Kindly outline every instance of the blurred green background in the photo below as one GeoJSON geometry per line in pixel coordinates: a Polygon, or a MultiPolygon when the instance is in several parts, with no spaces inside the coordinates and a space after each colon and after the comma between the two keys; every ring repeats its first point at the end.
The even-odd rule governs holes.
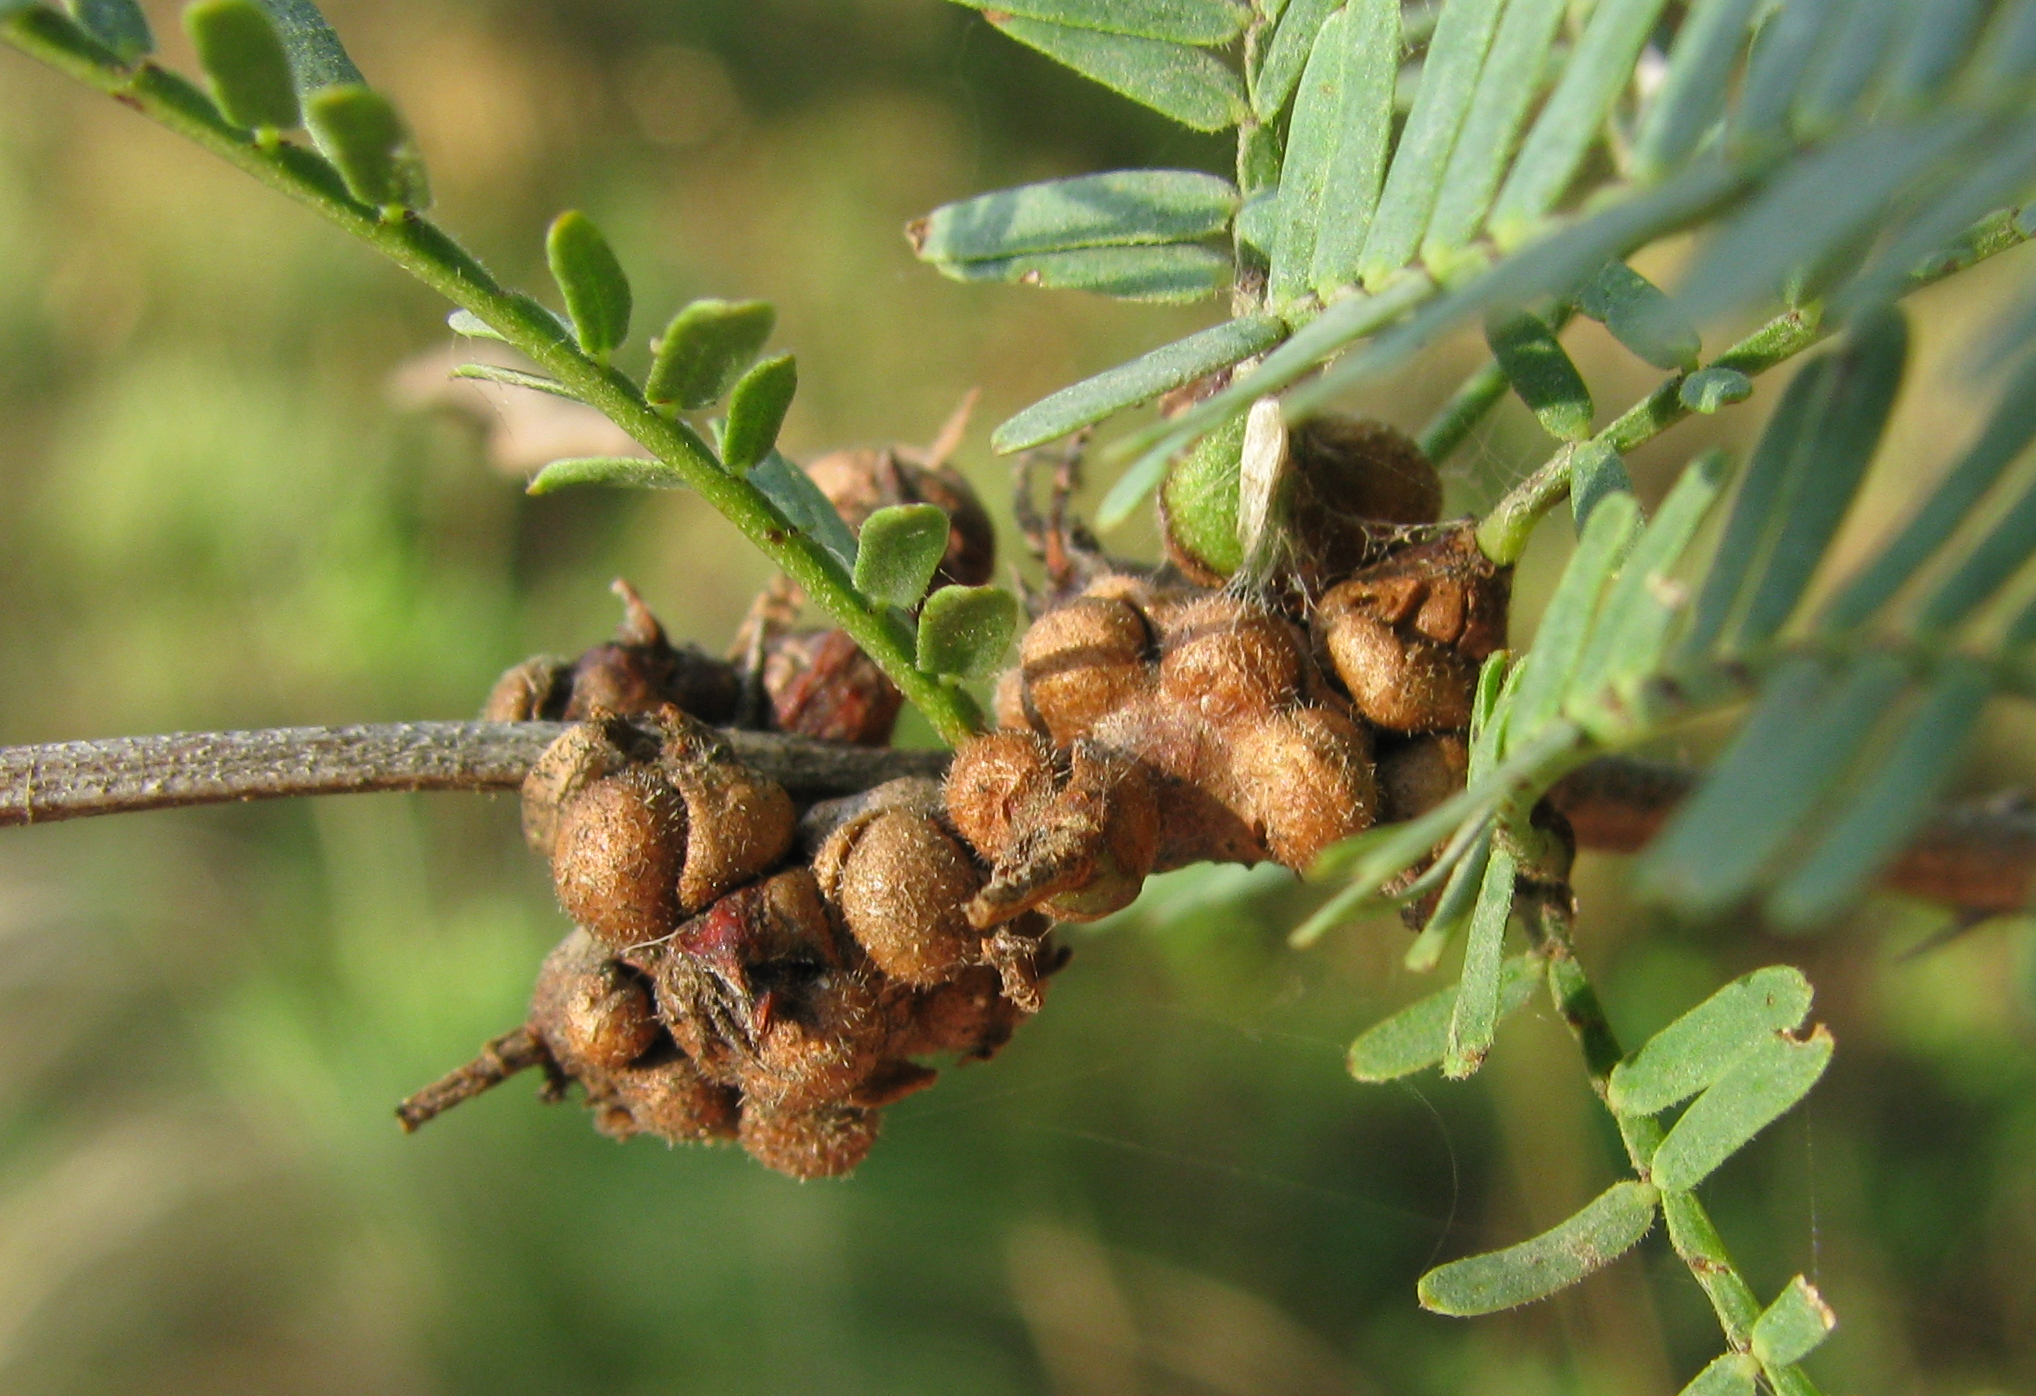
{"type": "MultiPolygon", "coordinates": [[[[1307,896],[1276,870],[1176,876],[1112,926],[1073,934],[1077,960],[1006,1054],[892,1110],[884,1141],[853,1181],[798,1186],[729,1151],[612,1144],[520,1082],[404,1139],[392,1103],[516,1021],[536,961],[565,928],[504,798],[383,796],[147,815],[0,833],[0,1391],[53,1392],[780,1393],[1670,1393],[1720,1347],[1705,1304],[1658,1236],[1604,1276],[1534,1311],[1467,1324],[1419,1313],[1412,1282],[1430,1261],[1508,1242],[1562,1218],[1614,1177],[1616,1149],[1549,1014],[1516,1020],[1477,1083],[1360,1089],[1339,1067],[1353,1032],[1428,988],[1397,967],[1405,932],[1383,919],[1302,956],[1280,940],[1307,896]]],[[[766,571],[719,520],[680,494],[522,496],[528,454],[581,425],[435,386],[452,343],[434,298],[306,214],[116,107],[0,52],[0,743],[196,728],[467,716],[499,670],[533,651],[577,651],[613,626],[612,575],[632,577],[676,632],[719,650],[766,571]]],[[[936,0],[336,0],[327,7],[365,70],[407,108],[433,166],[442,219],[512,281],[542,285],[541,228],[560,206],[585,207],[610,233],[637,281],[640,328],[698,293],[769,297],[804,383],[786,438],[795,455],[862,441],[925,441],[970,386],[985,396],[962,462],[1001,511],[1007,491],[986,427],[1039,394],[1208,321],[1216,314],[946,283],[910,260],[899,226],[939,202],[1025,179],[1137,164],[1224,166],[1226,153],[1062,72],[936,0]]],[[[1814,943],[1656,925],[1621,902],[1616,860],[1584,860],[1585,949],[1622,1031],[1637,1039],[1743,968],[1786,958],[1809,971],[1841,1048],[1826,1084],[1711,1185],[1722,1229],[1763,1294],[1808,1271],[1843,1317],[1815,1366],[1834,1391],[2036,1391],[2036,1129],[2027,928],[1997,924],[1911,959],[1942,913],[1882,904],[1814,943]]],[[[1923,353],[1858,534],[1870,538],[1971,427],[1960,336],[2027,275],[2025,252],[1918,302],[1923,353]]],[[[1461,456],[1450,485],[1469,508],[1546,448],[1511,406],[1461,456]]],[[[1373,394],[1369,407],[1412,428],[1475,359],[1462,343],[1373,394]]],[[[1761,408],[1681,430],[1634,463],[1650,498],[1700,443],[1749,440],[1761,408]]],[[[2025,715],[2003,712],[1974,763],[1975,790],[2036,777],[2025,715]]],[[[1610,409],[1650,377],[1585,326],[1571,336],[1610,409]]],[[[1525,619],[1567,547],[1557,521],[1522,570],[1525,619]]],[[[171,3],[148,3],[173,62],[186,62],[171,3]]]]}

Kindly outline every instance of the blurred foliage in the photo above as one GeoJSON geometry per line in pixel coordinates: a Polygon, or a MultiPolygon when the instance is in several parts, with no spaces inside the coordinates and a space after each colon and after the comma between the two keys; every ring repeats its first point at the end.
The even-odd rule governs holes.
{"type": "MultiPolygon", "coordinates": [[[[1616,1176],[1617,1151],[1545,1009],[1516,1019],[1481,1083],[1359,1089],[1340,1068],[1354,1030],[1430,987],[1397,967],[1404,933],[1383,919],[1303,957],[1281,943],[1307,902],[1282,873],[1200,870],[1157,881],[1139,910],[1086,934],[1047,1011],[1004,1055],[894,1109],[886,1140],[851,1183],[797,1186],[726,1152],[614,1146],[518,1084],[404,1140],[392,1103],[516,1019],[536,960],[563,927],[506,799],[387,797],[160,814],[7,833],[0,846],[0,1386],[10,1392],[507,1392],[1604,1393],[1672,1390],[1715,1350],[1711,1316],[1658,1235],[1620,1268],[1541,1308],[1469,1326],[1417,1312],[1411,1286],[1425,1263],[1526,1235],[1567,1215],[1616,1176]]],[[[434,299],[300,211],[56,76],[10,59],[0,71],[0,742],[205,727],[465,715],[501,668],[536,650],[578,650],[613,625],[607,578],[630,575],[679,633],[721,647],[763,574],[731,530],[681,494],[526,497],[485,459],[475,418],[397,405],[397,366],[449,345],[434,299]]],[[[543,285],[542,227],[560,206],[584,207],[612,237],[649,305],[710,293],[771,298],[804,386],[783,438],[795,456],[858,440],[925,439],[970,385],[984,387],[983,424],[1207,317],[944,282],[915,264],[897,229],[927,206],[1020,180],[1130,165],[1225,166],[1222,142],[1181,133],[933,0],[357,0],[328,7],[364,65],[402,101],[433,164],[442,216],[515,282],[543,285]]],[[[1582,939],[1622,1035],[1636,1041],[1745,968],[1785,958],[1804,967],[1842,1047],[1824,1088],[1709,1186],[1719,1224],[1762,1293],[1806,1271],[1846,1316],[1818,1360],[1836,1389],[1940,1393],[2036,1389],[2036,1105],[2028,929],[1993,925],[1908,959],[1939,928],[1931,912],[1884,904],[1813,944],[1677,931],[1629,912],[1607,864],[1584,863],[1582,939]]],[[[1929,483],[1900,467],[1966,430],[1954,335],[2025,273],[2012,256],[1916,302],[1922,357],[1863,514],[1862,537],[1929,483]]],[[[1534,448],[1532,418],[1509,405],[1482,434],[1452,486],[1459,504],[1486,502],[1534,448]]],[[[1469,343],[1374,391],[1372,405],[1415,427],[1474,359],[1469,343]]],[[[1748,440],[1758,412],[1692,425],[1631,463],[1646,497],[1701,444],[1748,440]]],[[[2027,714],[2003,713],[1977,766],[1988,786],[2036,780],[2027,714]]],[[[1653,381],[1587,326],[1572,346],[1610,399],[1653,381]]],[[[1566,548],[1544,536],[1522,566],[1527,617],[1566,548]]],[[[963,462],[996,505],[1005,491],[977,428],[963,462]]],[[[148,4],[173,62],[187,65],[172,5],[148,4]]]]}

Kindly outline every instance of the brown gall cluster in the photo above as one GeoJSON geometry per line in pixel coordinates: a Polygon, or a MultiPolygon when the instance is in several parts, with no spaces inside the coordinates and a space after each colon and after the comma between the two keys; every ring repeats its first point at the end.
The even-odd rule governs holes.
{"type": "MultiPolygon", "coordinates": [[[[1503,642],[1509,575],[1485,561],[1466,528],[1434,524],[1440,488],[1410,442],[1343,423],[1302,436],[1303,492],[1355,472],[1339,495],[1384,517],[1344,519],[1347,566],[1275,579],[1254,595],[1112,565],[1064,514],[1075,472],[1063,468],[1052,521],[1033,519],[1050,586],[997,693],[998,728],[958,750],[944,782],[907,778],[801,809],[782,788],[737,761],[704,722],[738,720],[760,686],[779,730],[882,745],[896,713],[895,691],[842,633],[790,630],[782,586],[759,601],[742,669],[672,645],[626,584],[623,633],[574,662],[534,661],[504,675],[486,715],[575,719],[527,777],[523,824],[576,928],[543,965],[526,1024],[399,1111],[409,1127],[528,1065],[545,1069],[550,1099],[578,1083],[603,1133],[680,1141],[736,1139],[762,1163],[800,1179],[844,1174],[871,1148],[884,1106],[934,1081],[933,1059],[987,1060],[1041,1004],[1044,981],[1066,961],[1051,925],[1096,920],[1132,903],[1149,874],[1208,860],[1308,867],[1326,847],[1374,824],[1420,814],[1463,785],[1469,712],[1480,662],[1503,642]],[[1394,451],[1389,480],[1364,473],[1394,451]]],[[[853,524],[889,502],[953,503],[951,472],[896,450],[824,457],[813,472],[853,524]]],[[[988,521],[957,506],[946,568],[957,582],[987,577],[988,521]]],[[[1302,553],[1316,564],[1336,554],[1328,533],[1302,553]]]]}
{"type": "Polygon", "coordinates": [[[784,790],[738,762],[707,728],[673,708],[656,716],[654,740],[640,726],[602,717],[573,727],[548,750],[524,784],[525,833],[550,863],[560,904],[577,925],[540,971],[528,1025],[560,1082],[578,1082],[602,1132],[622,1139],[642,1132],[673,1142],[736,1138],[765,1165],[799,1178],[841,1175],[856,1166],[875,1139],[882,1107],[934,1081],[926,1058],[988,1059],[1039,1004],[1042,981],[1063,962],[1043,917],[1022,918],[986,936],[960,914],[988,874],[945,818],[938,782],[905,779],[800,812],[784,790]]]}

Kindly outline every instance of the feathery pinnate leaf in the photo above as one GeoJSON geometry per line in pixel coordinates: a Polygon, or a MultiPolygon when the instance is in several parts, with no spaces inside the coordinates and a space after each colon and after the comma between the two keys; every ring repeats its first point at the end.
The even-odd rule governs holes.
{"type": "Polygon", "coordinates": [[[797,389],[797,369],[794,355],[784,354],[761,361],[745,373],[730,392],[726,422],[721,441],[723,463],[731,469],[746,470],[765,459],[775,447],[778,435],[797,389]]]}
{"type": "Polygon", "coordinates": [[[216,102],[227,119],[244,128],[273,131],[294,128],[302,118],[294,79],[283,45],[267,12],[251,0],[199,0],[184,10],[183,23],[216,102]]]}
{"type": "Polygon", "coordinates": [[[731,302],[717,299],[701,299],[686,305],[671,321],[657,345],[645,388],[646,398],[653,403],[694,411],[720,402],[755,361],[775,328],[775,310],[769,303],[753,300],[731,302]]]}
{"type": "Polygon", "coordinates": [[[1632,1180],[1617,1183],[1575,1215],[1549,1231],[1513,1247],[1452,1262],[1423,1275],[1419,1288],[1420,1303],[1430,1311],[1455,1316],[1474,1316],[1498,1312],[1543,1299],[1578,1283],[1637,1245],[1653,1225],[1660,1197],[1656,1187],[1632,1180]]]}
{"type": "Polygon", "coordinates": [[[552,274],[559,287],[582,350],[601,361],[628,338],[633,300],[629,281],[613,249],[593,221],[575,209],[560,214],[551,225],[546,238],[547,259],[552,274]]]}

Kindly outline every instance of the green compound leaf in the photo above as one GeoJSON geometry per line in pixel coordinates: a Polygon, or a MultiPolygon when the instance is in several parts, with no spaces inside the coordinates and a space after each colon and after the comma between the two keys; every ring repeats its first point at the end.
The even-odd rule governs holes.
{"type": "Polygon", "coordinates": [[[645,489],[674,489],[684,486],[683,476],[673,467],[654,459],[619,457],[564,458],[546,465],[527,487],[527,494],[542,495],[570,487],[589,485],[645,489]]]}
{"type": "Polygon", "coordinates": [[[1486,324],[1486,338],[1500,366],[1517,395],[1529,406],[1546,431],[1562,440],[1579,441],[1589,438],[1594,411],[1589,391],[1582,376],[1547,323],[1528,311],[1495,314],[1486,324]]]}
{"type": "Polygon", "coordinates": [[[1503,940],[1513,904],[1517,868],[1514,856],[1496,843],[1489,855],[1469,929],[1464,967],[1448,1032],[1442,1074],[1451,1079],[1464,1079],[1476,1072],[1490,1051],[1500,1014],[1503,940]]]}
{"type": "Polygon", "coordinates": [[[1229,0],[994,0],[955,0],[973,10],[990,10],[1065,26],[1193,45],[1223,45],[1238,36],[1250,12],[1229,0]]]}
{"type": "Polygon", "coordinates": [[[366,86],[352,84],[327,87],[312,94],[306,103],[306,122],[320,146],[338,168],[352,195],[375,208],[424,209],[430,205],[430,192],[424,164],[406,123],[388,98],[366,86]]]}
{"type": "MultiPolygon", "coordinates": [[[[1347,1069],[1356,1080],[1369,1083],[1384,1083],[1442,1063],[1447,1050],[1450,1025],[1459,993],[1453,986],[1415,1002],[1365,1031],[1351,1044],[1346,1057],[1347,1069]]],[[[1542,979],[1545,963],[1540,957],[1524,954],[1506,959],[1499,980],[1498,1017],[1502,1019],[1527,1004],[1542,979]]]]}
{"type": "Polygon", "coordinates": [[[745,471],[767,457],[774,448],[784,420],[798,388],[795,356],[787,354],[764,360],[749,370],[736,384],[730,394],[728,412],[721,444],[724,464],[733,469],[745,471]]]}
{"type": "Polygon", "coordinates": [[[1701,369],[1687,377],[1677,390],[1681,405],[1695,413],[1709,415],[1745,400],[1752,395],[1753,384],[1745,374],[1735,369],[1714,366],[1701,369]]]}
{"type": "Polygon", "coordinates": [[[914,607],[925,594],[945,554],[949,539],[950,522],[946,513],[930,503],[883,507],[870,514],[861,528],[853,577],[856,590],[878,603],[903,608],[914,607]]]}
{"type": "Polygon", "coordinates": [[[1163,347],[1050,395],[1007,420],[992,433],[991,446],[999,453],[1012,453],[1062,437],[1124,409],[1184,386],[1273,346],[1286,335],[1284,323],[1271,316],[1252,316],[1229,321],[1163,347]]]}
{"type": "Polygon", "coordinates": [[[716,299],[699,299],[685,306],[671,321],[656,348],[646,384],[646,397],[651,403],[693,410],[707,407],[721,400],[755,361],[775,326],[775,310],[769,303],[753,300],[732,302],[716,299]]]}
{"type": "Polygon", "coordinates": [[[1507,1249],[1461,1259],[1431,1271],[1419,1281],[1421,1307],[1441,1314],[1466,1317],[1494,1313],[1543,1299],[1578,1283],[1636,1245],[1653,1226],[1660,1194],[1654,1186],[1630,1180],[1615,1184],[1577,1214],[1540,1236],[1507,1249]]]}
{"type": "Polygon", "coordinates": [[[1790,966],[1773,966],[1754,971],[1729,984],[1664,1028],[1611,1072],[1606,1103],[1617,1114],[1650,1116],[1713,1085],[1748,1051],[1780,1033],[1798,1028],[1809,1012],[1814,990],[1801,973],[1790,966]]]}
{"type": "Polygon", "coordinates": [[[1233,72],[1209,54],[1180,44],[1067,26],[990,11],[985,15],[1007,35],[1103,85],[1198,131],[1218,131],[1234,125],[1247,111],[1243,89],[1233,72]]]}
{"type": "Polygon", "coordinates": [[[1681,1392],[1678,1396],[1756,1396],[1759,1363],[1744,1353],[1731,1352],[1722,1355],[1706,1366],[1681,1392]]]}
{"type": "Polygon", "coordinates": [[[1023,254],[1096,247],[1190,242],[1222,233],[1238,210],[1241,195],[1233,184],[1215,176],[1188,170],[1143,169],[1102,173],[1020,186],[945,205],[906,227],[916,255],[933,263],[1004,259],[1023,254]]]}
{"type": "Polygon", "coordinates": [[[292,69],[300,93],[310,94],[326,87],[364,84],[365,80],[345,50],[337,34],[312,0],[259,0],[276,27],[292,69]]]}
{"type": "Polygon", "coordinates": [[[1273,123],[1294,91],[1313,50],[1320,30],[1328,18],[1338,8],[1339,0],[1291,0],[1281,15],[1254,73],[1250,74],[1251,104],[1262,121],[1273,123]]]}
{"type": "Polygon", "coordinates": [[[601,362],[628,337],[632,307],[630,283],[613,249],[593,221],[576,209],[560,213],[549,229],[546,242],[547,262],[562,294],[579,342],[584,351],[601,362]]]}
{"type": "Polygon", "coordinates": [[[201,0],[185,9],[182,21],[220,110],[232,124],[253,130],[284,130],[296,127],[302,118],[295,82],[282,41],[267,13],[252,0],[201,0]]]}
{"type": "Polygon", "coordinates": [[[1799,1362],[1823,1342],[1836,1325],[1836,1316],[1814,1286],[1799,1274],[1754,1323],[1751,1333],[1751,1354],[1762,1364],[1771,1367],[1787,1366],[1799,1362]]]}
{"type": "Polygon", "coordinates": [[[1650,1169],[1653,1182],[1666,1193],[1692,1190],[1764,1128],[1799,1102],[1823,1075],[1833,1051],[1833,1039],[1821,1025],[1802,1042],[1776,1034],[1743,1054],[1730,1070],[1700,1096],[1670,1130],[1654,1154],[1650,1169]]]}
{"type": "Polygon", "coordinates": [[[133,64],[148,56],[154,49],[153,35],[144,12],[135,0],[66,0],[66,8],[84,30],[108,48],[125,64],[133,64]]]}
{"type": "Polygon", "coordinates": [[[971,587],[949,585],[928,596],[919,619],[916,666],[923,671],[961,678],[984,678],[997,671],[1017,629],[1018,600],[1008,592],[991,586],[971,587]]]}
{"type": "Polygon", "coordinates": [[[1099,247],[990,260],[934,263],[941,274],[965,282],[992,281],[1030,285],[1050,289],[1080,289],[1128,300],[1181,303],[1203,299],[1224,290],[1232,277],[1232,258],[1214,248],[1197,244],[1172,245],[1099,247]]]}
{"type": "Polygon", "coordinates": [[[793,526],[817,540],[839,562],[845,571],[852,573],[858,554],[858,542],[834,505],[800,466],[773,449],[747,473],[748,481],[765,494],[793,526]]]}
{"type": "Polygon", "coordinates": [[[1584,314],[1602,323],[1617,340],[1642,360],[1662,370],[1695,369],[1702,346],[1698,332],[1667,294],[1619,260],[1608,262],[1598,276],[1578,293],[1575,306],[1584,314]]]}

